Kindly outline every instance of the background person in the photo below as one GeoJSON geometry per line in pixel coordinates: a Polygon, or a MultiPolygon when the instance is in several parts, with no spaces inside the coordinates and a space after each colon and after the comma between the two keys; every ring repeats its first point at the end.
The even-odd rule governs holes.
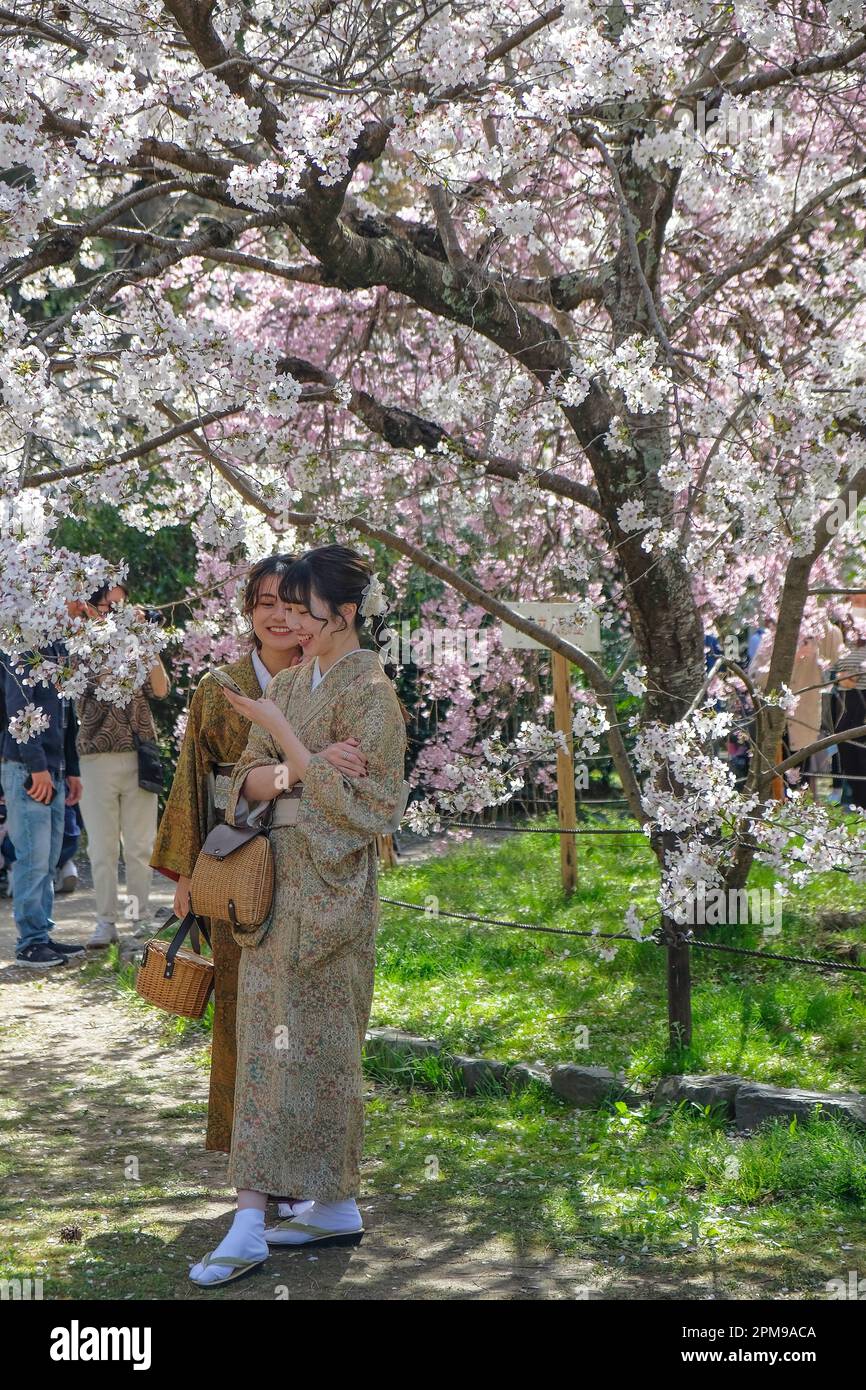
{"type": "MultiPolygon", "coordinates": [[[[159,658],[139,691],[122,707],[100,700],[97,683],[89,684],[77,705],[79,722],[78,749],[83,785],[81,803],[96,901],[97,923],[87,947],[100,949],[118,940],[118,857],[122,845],[126,876],[126,890],[132,906],[132,925],[139,926],[147,920],[152,873],[149,863],[157,828],[158,794],[140,787],[136,738],[156,740],[156,731],[148,699],[166,697],[171,683],[159,658]]],[[[102,588],[91,596],[90,603],[97,617],[105,617],[114,606],[129,599],[125,584],[102,588]]]]}
{"type": "MultiPolygon", "coordinates": [[[[818,740],[821,725],[822,695],[826,668],[833,667],[845,643],[839,627],[827,620],[820,636],[803,638],[798,644],[789,687],[797,699],[793,713],[788,715],[782,750],[784,754],[799,752],[818,740]]],[[[765,688],[775,639],[775,625],[765,631],[747,673],[761,690],[765,688]]],[[[816,785],[810,756],[800,770],[805,774],[815,797],[816,785]]]]}
{"type": "MultiPolygon", "coordinates": [[[[833,729],[838,733],[866,725],[866,646],[863,642],[861,626],[854,621],[848,632],[849,649],[836,662],[836,679],[832,703],[833,729]]],[[[866,811],[866,734],[858,739],[840,741],[837,746],[838,770],[850,789],[850,806],[866,811]]],[[[866,595],[858,594],[852,598],[852,606],[862,619],[866,605],[866,595]]]]}
{"type": "MultiPolygon", "coordinates": [[[[3,719],[0,746],[0,781],[6,806],[6,830],[16,852],[10,868],[14,919],[17,927],[16,962],[29,968],[44,970],[64,964],[68,956],[81,952],[83,947],[59,941],[53,936],[54,874],[59,860],[64,833],[65,807],[80,800],[82,787],[70,701],[48,682],[24,685],[22,678],[45,658],[65,664],[69,655],[64,643],[55,642],[28,657],[12,658],[0,653],[0,685],[2,689],[3,719]],[[19,743],[10,732],[10,723],[31,703],[47,715],[47,727],[19,743]]],[[[69,617],[84,617],[86,606],[79,600],[68,600],[66,606],[69,617]]]]}
{"type": "MultiPolygon", "coordinates": [[[[54,874],[54,893],[72,893],[80,881],[74,856],[78,848],[81,825],[78,803],[65,805],[64,834],[59,861],[54,874]]],[[[6,816],[5,803],[0,796],[0,895],[12,896],[8,871],[15,859],[14,846],[6,830],[6,816]]]]}

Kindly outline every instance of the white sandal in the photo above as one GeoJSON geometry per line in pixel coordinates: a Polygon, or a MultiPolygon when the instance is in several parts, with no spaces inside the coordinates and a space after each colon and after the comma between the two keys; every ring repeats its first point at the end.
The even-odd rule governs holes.
{"type": "Polygon", "coordinates": [[[214,1251],[210,1251],[200,1263],[205,1267],[212,1265],[230,1266],[234,1272],[213,1281],[203,1281],[195,1279],[190,1272],[190,1280],[199,1287],[208,1289],[219,1287],[240,1277],[251,1270],[266,1262],[268,1256],[261,1257],[256,1259],[244,1259],[227,1255],[216,1257],[214,1251]]]}

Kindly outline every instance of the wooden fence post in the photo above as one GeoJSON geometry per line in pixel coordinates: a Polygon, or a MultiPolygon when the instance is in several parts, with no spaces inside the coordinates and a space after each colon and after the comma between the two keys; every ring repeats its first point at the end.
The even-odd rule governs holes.
{"type": "Polygon", "coordinates": [[[376,841],[378,854],[381,865],[386,868],[395,866],[397,862],[393,841],[393,837],[390,834],[376,835],[376,841]]]}

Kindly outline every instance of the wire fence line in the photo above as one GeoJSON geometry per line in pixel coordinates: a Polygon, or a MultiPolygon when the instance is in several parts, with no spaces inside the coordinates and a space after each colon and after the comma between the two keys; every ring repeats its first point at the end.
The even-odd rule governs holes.
{"type": "MultiPolygon", "coordinates": [[[[380,902],[407,910],[423,913],[427,916],[443,917],[489,926],[496,926],[537,933],[562,935],[599,940],[622,940],[640,944],[671,945],[659,930],[639,941],[629,932],[616,933],[545,926],[540,924],[518,922],[439,908],[431,909],[427,906],[387,897],[380,897],[380,902]]],[[[768,952],[751,948],[739,947],[687,936],[679,933],[677,943],[692,948],[714,950],[753,958],[800,965],[815,969],[854,974],[866,973],[866,966],[823,958],[768,952]]],[[[572,835],[646,835],[643,829],[628,827],[534,827],[460,821],[447,821],[447,827],[497,831],[507,833],[572,835]]],[[[840,872],[851,872],[840,868],[840,872]]]]}
{"type": "Polygon", "coordinates": [[[628,834],[645,834],[641,829],[625,828],[569,828],[547,827],[524,827],[505,824],[456,821],[445,822],[448,827],[530,834],[570,834],[579,835],[588,834],[605,835],[628,834]]]}
{"type": "MultiPolygon", "coordinates": [[[[545,926],[540,924],[517,922],[439,908],[433,909],[427,906],[387,897],[380,897],[380,902],[403,909],[422,913],[428,917],[443,917],[486,925],[545,934],[554,934],[599,940],[623,940],[638,944],[652,944],[663,946],[670,944],[658,931],[640,941],[629,933],[615,933],[545,926]]],[[[680,935],[676,943],[694,948],[710,949],[762,959],[802,965],[813,968],[848,973],[866,973],[866,966],[820,958],[774,953],[701,940],[680,935]]]]}

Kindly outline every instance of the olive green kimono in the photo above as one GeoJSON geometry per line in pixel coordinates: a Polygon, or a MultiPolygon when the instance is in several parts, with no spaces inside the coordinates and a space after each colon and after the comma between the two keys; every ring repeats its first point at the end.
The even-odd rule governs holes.
{"type": "MultiPolygon", "coordinates": [[[[270,831],[275,863],[275,888],[269,930],[260,945],[243,948],[239,974],[237,1025],[238,1058],[229,1181],[238,1188],[333,1202],[358,1193],[364,1124],[362,1050],[372,1002],[378,905],[376,835],[386,832],[401,798],[406,742],[405,723],[396,694],[374,651],[348,653],[328,670],[314,691],[312,662],[277,674],[264,693],[281,707],[299,738],[313,755],[304,774],[297,823],[270,831]],[[324,747],[355,736],[368,760],[367,777],[346,777],[320,756],[324,747]]],[[[268,733],[253,724],[246,751],[239,757],[231,781],[225,819],[242,823],[245,805],[237,806],[245,778],[252,768],[284,762],[285,756],[268,733]]]]}
{"type": "MultiPolygon", "coordinates": [[[[213,771],[220,764],[234,764],[245,747],[251,723],[232,708],[216,681],[204,676],[191,698],[187,725],[168,799],[158,829],[150,865],[175,880],[180,876],[190,878],[203,841],[220,814],[213,802],[213,771]]],[[[236,1009],[239,950],[228,923],[210,922],[214,964],[214,1009],[206,1150],[230,1151],[236,1062],[236,1009]]],[[[260,699],[262,692],[250,654],[222,667],[250,698],[260,699]]]]}

